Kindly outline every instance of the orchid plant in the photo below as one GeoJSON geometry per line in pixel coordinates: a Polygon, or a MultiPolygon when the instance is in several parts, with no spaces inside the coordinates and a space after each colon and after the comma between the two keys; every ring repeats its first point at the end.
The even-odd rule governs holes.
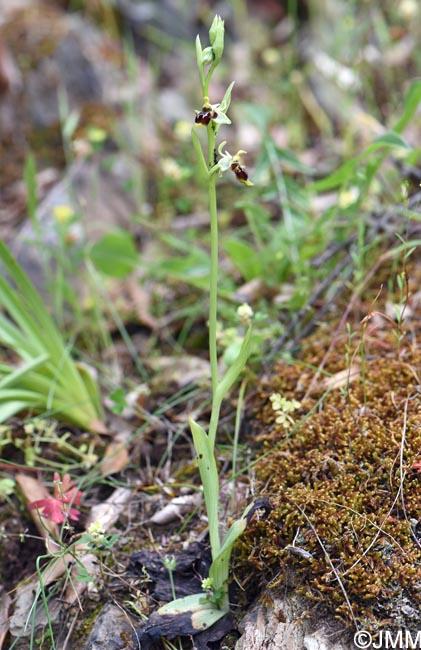
{"type": "MultiPolygon", "coordinates": [[[[213,74],[221,59],[224,46],[224,21],[216,15],[209,32],[210,45],[203,49],[198,35],[196,41],[196,55],[203,100],[200,110],[196,111],[195,124],[192,130],[192,142],[198,161],[199,169],[208,189],[211,245],[210,258],[209,311],[209,348],[212,390],[212,405],[210,421],[207,432],[196,420],[189,419],[203,490],[208,522],[212,562],[208,576],[201,581],[203,592],[175,600],[159,609],[158,614],[164,616],[187,612],[191,614],[192,625],[197,629],[205,629],[211,626],[229,611],[228,584],[230,558],[234,543],[245,529],[252,506],[248,507],[241,517],[233,523],[224,536],[220,529],[219,512],[219,480],[215,452],[215,447],[221,407],[223,400],[243,370],[249,357],[252,337],[252,309],[247,306],[246,332],[237,356],[221,377],[219,369],[217,343],[218,269],[218,224],[216,182],[218,177],[228,171],[233,172],[237,180],[248,187],[252,184],[240,158],[247,152],[241,150],[232,155],[225,149],[226,141],[216,147],[216,137],[221,124],[229,125],[231,121],[227,115],[230,104],[234,82],[230,84],[220,103],[211,103],[209,96],[209,85],[213,74]],[[206,129],[207,142],[205,155],[197,131],[199,126],[206,129]]],[[[244,304],[240,307],[239,319],[244,322],[244,304]]]]}

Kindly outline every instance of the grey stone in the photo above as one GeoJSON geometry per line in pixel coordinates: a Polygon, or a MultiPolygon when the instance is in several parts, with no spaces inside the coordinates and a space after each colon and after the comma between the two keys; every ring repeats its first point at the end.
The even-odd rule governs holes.
{"type": "Polygon", "coordinates": [[[58,250],[59,234],[54,215],[54,208],[63,205],[70,206],[79,217],[78,221],[72,226],[73,248],[75,252],[86,244],[90,244],[114,228],[133,230],[132,218],[136,211],[136,206],[133,197],[125,188],[125,184],[130,178],[132,173],[129,162],[121,155],[116,156],[114,164],[104,166],[104,155],[99,155],[89,159],[75,162],[69,169],[62,180],[54,186],[41,203],[37,211],[38,228],[36,230],[30,220],[26,221],[16,235],[11,245],[11,251],[38,290],[42,292],[46,287],[45,268],[54,268],[54,260],[58,250]]]}
{"type": "Polygon", "coordinates": [[[235,650],[350,650],[355,646],[347,639],[342,639],[342,635],[337,623],[332,620],[317,620],[317,626],[306,618],[306,603],[292,594],[279,596],[268,591],[265,595],[262,603],[259,599],[240,622],[239,629],[242,635],[236,644],[235,650]]]}
{"type": "Polygon", "coordinates": [[[129,643],[133,633],[133,627],[127,615],[119,608],[115,605],[110,603],[105,605],[96,619],[92,630],[86,642],[85,650],[125,650],[132,647],[129,643]]]}

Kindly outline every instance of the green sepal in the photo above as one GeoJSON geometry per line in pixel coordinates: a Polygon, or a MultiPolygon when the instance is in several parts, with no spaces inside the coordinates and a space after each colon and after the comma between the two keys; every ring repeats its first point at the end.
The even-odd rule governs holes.
{"type": "Polygon", "coordinates": [[[225,113],[228,111],[231,101],[231,95],[233,87],[235,83],[235,81],[233,81],[229,86],[226,91],[224,96],[219,106],[219,110],[225,113]]]}
{"type": "Polygon", "coordinates": [[[196,54],[197,64],[199,75],[201,85],[202,89],[202,93],[204,94],[204,90],[205,84],[203,66],[202,58],[203,54],[201,43],[199,35],[197,35],[195,43],[196,49],[196,54]]]}

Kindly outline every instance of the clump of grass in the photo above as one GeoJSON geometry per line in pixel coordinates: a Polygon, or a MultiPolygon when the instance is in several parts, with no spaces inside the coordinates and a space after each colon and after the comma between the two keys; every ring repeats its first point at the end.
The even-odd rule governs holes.
{"type": "Polygon", "coordinates": [[[0,363],[0,423],[18,413],[25,412],[48,415],[79,426],[88,430],[100,430],[104,427],[101,422],[102,410],[97,383],[83,365],[78,364],[71,358],[71,346],[64,341],[37,292],[4,243],[0,241],[0,257],[6,276],[0,277],[0,306],[4,312],[0,316],[0,344],[20,360],[20,365],[16,367],[7,363],[0,363]]]}

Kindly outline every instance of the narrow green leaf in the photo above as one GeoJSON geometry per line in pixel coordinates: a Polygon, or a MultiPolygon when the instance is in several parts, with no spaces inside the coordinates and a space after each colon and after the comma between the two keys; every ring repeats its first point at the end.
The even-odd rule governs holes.
{"type": "MultiPolygon", "coordinates": [[[[13,317],[18,319],[27,333],[31,326],[31,339],[38,339],[43,342],[43,346],[47,349],[53,359],[62,351],[62,340],[52,319],[48,313],[39,295],[32,284],[11,254],[5,244],[0,239],[0,259],[3,263],[12,281],[16,286],[16,290],[13,294],[9,288],[7,309],[13,308],[13,317]]],[[[7,294],[5,280],[0,278],[3,291],[7,294]]]]}
{"type": "Polygon", "coordinates": [[[315,182],[310,185],[310,190],[317,192],[326,191],[339,187],[347,182],[355,173],[355,169],[359,162],[359,158],[355,158],[346,162],[336,170],[325,178],[315,182]]]}
{"type": "MultiPolygon", "coordinates": [[[[374,139],[373,145],[378,145],[391,146],[401,148],[403,148],[407,150],[411,150],[411,148],[399,134],[395,132],[389,132],[384,134],[375,140],[374,139]]],[[[368,149],[371,150],[372,145],[370,145],[368,149]]]]}
{"type": "Polygon", "coordinates": [[[2,404],[0,400],[0,423],[4,422],[15,415],[25,410],[31,409],[33,405],[23,400],[8,400],[2,404]]]}
{"type": "Polygon", "coordinates": [[[315,174],[315,169],[301,162],[297,156],[291,151],[287,149],[280,147],[275,147],[275,149],[278,159],[286,164],[290,168],[306,174],[315,174]]]}
{"type": "Polygon", "coordinates": [[[195,43],[197,64],[199,75],[202,91],[203,93],[204,91],[205,82],[204,77],[204,73],[202,59],[202,53],[203,53],[200,39],[199,35],[197,35],[195,43]]]}
{"type": "Polygon", "coordinates": [[[45,308],[42,302],[31,283],[7,248],[3,241],[0,240],[0,258],[16,286],[21,292],[21,297],[25,299],[31,309],[39,310],[40,312],[44,312],[45,308]]]}
{"type": "Polygon", "coordinates": [[[355,176],[355,172],[358,165],[362,164],[366,158],[380,150],[390,148],[403,148],[408,151],[412,150],[407,144],[397,133],[390,132],[381,136],[371,143],[361,154],[346,162],[331,174],[325,178],[315,182],[308,188],[313,191],[327,191],[342,186],[355,176]]]}
{"type": "Polygon", "coordinates": [[[238,356],[228,369],[218,385],[215,396],[215,403],[221,403],[224,397],[237,379],[244,368],[247,362],[250,353],[252,337],[252,327],[249,327],[244,339],[238,356]]]}
{"type": "Polygon", "coordinates": [[[393,127],[393,131],[400,133],[403,131],[413,117],[421,100],[421,79],[413,81],[404,99],[404,110],[402,115],[393,127]]]}
{"type": "Polygon", "coordinates": [[[27,195],[27,208],[29,217],[36,233],[40,232],[40,226],[38,222],[36,213],[38,202],[37,191],[36,172],[37,174],[35,159],[31,152],[25,159],[24,168],[24,177],[27,195]]]}
{"type": "Polygon", "coordinates": [[[218,511],[219,505],[219,480],[217,467],[213,450],[207,434],[203,428],[191,418],[189,418],[189,423],[192,433],[200,475],[203,487],[205,502],[207,513],[212,554],[213,558],[219,551],[220,544],[219,533],[218,511]]]}
{"type": "MultiPolygon", "coordinates": [[[[23,359],[29,361],[33,358],[42,353],[42,349],[38,347],[35,341],[25,335],[6,318],[0,315],[0,342],[4,345],[18,351],[19,356],[23,359]]],[[[0,294],[0,305],[4,305],[0,294]]]]}
{"type": "Polygon", "coordinates": [[[29,404],[33,405],[36,404],[42,404],[44,398],[42,394],[32,390],[20,388],[12,387],[14,388],[5,388],[0,389],[0,402],[5,402],[15,399],[25,401],[29,404]]]}
{"type": "Polygon", "coordinates": [[[246,509],[241,517],[233,523],[229,529],[218,554],[214,559],[210,568],[209,576],[213,582],[214,589],[219,589],[228,581],[230,561],[232,552],[235,541],[242,535],[247,526],[247,514],[253,504],[250,504],[246,509]]]}
{"type": "MultiPolygon", "coordinates": [[[[17,369],[1,379],[0,380],[0,390],[19,382],[24,376],[28,374],[32,371],[40,367],[48,359],[48,355],[41,355],[41,356],[33,360],[22,367],[17,369]]],[[[0,376],[1,374],[1,368],[0,370],[0,376]]]]}
{"type": "Polygon", "coordinates": [[[80,121],[81,113],[79,110],[74,109],[68,114],[63,124],[62,131],[64,140],[70,140],[75,131],[78,126],[80,121]]]}
{"type": "MultiPolygon", "coordinates": [[[[14,290],[10,286],[3,278],[0,278],[0,303],[9,316],[14,320],[14,324],[5,316],[1,317],[4,321],[8,320],[9,327],[6,326],[6,331],[12,335],[23,336],[24,342],[23,348],[31,350],[37,349],[40,354],[42,349],[37,332],[38,326],[32,317],[30,308],[26,306],[26,301],[14,290]]],[[[3,333],[4,332],[0,332],[0,337],[3,333]]]]}
{"type": "MultiPolygon", "coordinates": [[[[4,388],[0,396],[0,401],[7,399],[14,403],[7,411],[29,407],[38,412],[54,410],[56,415],[88,429],[91,423],[100,419],[102,411],[99,399],[94,400],[92,391],[88,390],[70,355],[70,350],[66,345],[36,290],[2,241],[0,241],[0,261],[4,267],[6,277],[0,277],[0,307],[6,312],[0,315],[0,342],[14,351],[27,365],[23,368],[5,371],[3,366],[1,372],[3,386],[14,387],[9,389],[4,388]]],[[[1,410],[5,418],[6,409],[1,410]]]]}
{"type": "Polygon", "coordinates": [[[76,367],[86,388],[88,394],[96,408],[98,413],[101,411],[101,407],[100,396],[97,382],[95,380],[92,375],[89,371],[87,367],[80,363],[76,362],[76,367]]]}

